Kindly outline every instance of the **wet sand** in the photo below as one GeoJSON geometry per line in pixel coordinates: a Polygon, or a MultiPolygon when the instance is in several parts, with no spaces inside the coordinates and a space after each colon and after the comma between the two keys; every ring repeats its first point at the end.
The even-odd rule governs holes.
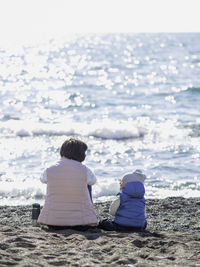
{"type": "MultiPolygon", "coordinates": [[[[167,198],[162,200],[147,200],[146,212],[148,221],[148,226],[145,232],[137,233],[126,233],[108,232],[98,229],[94,229],[84,232],[69,230],[52,231],[44,227],[33,227],[31,220],[31,206],[0,206],[0,266],[21,266],[25,267],[36,266],[123,266],[131,267],[156,266],[200,266],[200,198],[167,198]]],[[[109,202],[94,204],[98,219],[108,217],[109,202]]]]}

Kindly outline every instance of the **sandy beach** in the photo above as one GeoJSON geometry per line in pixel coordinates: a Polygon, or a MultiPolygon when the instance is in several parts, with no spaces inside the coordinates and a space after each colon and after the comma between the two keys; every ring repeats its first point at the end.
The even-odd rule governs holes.
{"type": "MultiPolygon", "coordinates": [[[[98,229],[94,229],[84,232],[69,230],[52,231],[44,227],[33,227],[31,219],[31,206],[0,206],[0,266],[21,266],[25,267],[36,266],[125,266],[129,267],[156,266],[200,266],[200,198],[167,198],[165,199],[151,199],[147,200],[146,212],[148,220],[148,226],[145,232],[137,233],[126,233],[108,232],[98,229]]],[[[94,204],[98,219],[108,217],[109,202],[94,204]]]]}

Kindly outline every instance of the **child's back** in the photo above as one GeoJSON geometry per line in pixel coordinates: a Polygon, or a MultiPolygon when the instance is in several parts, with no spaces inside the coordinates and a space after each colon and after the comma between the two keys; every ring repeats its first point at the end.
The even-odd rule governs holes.
{"type": "Polygon", "coordinates": [[[109,219],[104,219],[99,222],[99,227],[105,230],[128,231],[140,231],[145,229],[147,225],[145,213],[145,205],[146,201],[144,197],[145,189],[143,184],[146,178],[146,176],[140,170],[136,170],[135,172],[128,174],[124,176],[120,183],[120,192],[118,193],[116,198],[111,204],[109,212],[111,215],[115,217],[113,222],[109,219]]]}
{"type": "Polygon", "coordinates": [[[146,221],[145,212],[145,203],[146,201],[144,197],[145,191],[145,189],[143,183],[139,182],[127,182],[123,187],[121,191],[118,195],[120,198],[120,205],[116,213],[114,221],[116,223],[124,226],[135,227],[144,227],[146,221]]]}

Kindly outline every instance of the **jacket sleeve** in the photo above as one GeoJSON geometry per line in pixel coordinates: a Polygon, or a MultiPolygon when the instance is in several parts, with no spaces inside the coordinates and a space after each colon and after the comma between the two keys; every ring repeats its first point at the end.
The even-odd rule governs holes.
{"type": "Polygon", "coordinates": [[[109,212],[112,216],[116,216],[115,215],[120,205],[120,196],[117,196],[115,200],[111,203],[110,207],[109,212]]]}
{"type": "Polygon", "coordinates": [[[94,185],[95,184],[97,179],[96,178],[95,174],[87,167],[86,166],[87,174],[87,184],[90,185],[94,185]]]}
{"type": "Polygon", "coordinates": [[[43,183],[47,183],[47,176],[46,169],[40,178],[40,181],[43,183]]]}

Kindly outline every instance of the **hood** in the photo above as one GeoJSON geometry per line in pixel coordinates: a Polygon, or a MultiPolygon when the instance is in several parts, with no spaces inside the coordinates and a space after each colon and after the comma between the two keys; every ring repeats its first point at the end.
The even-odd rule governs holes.
{"type": "Polygon", "coordinates": [[[122,187],[122,192],[132,197],[139,198],[143,198],[145,193],[145,189],[143,183],[141,182],[128,182],[128,184],[127,182],[123,188],[122,187]]]}
{"type": "Polygon", "coordinates": [[[146,179],[146,175],[141,172],[143,171],[139,170],[134,171],[136,172],[130,173],[125,175],[122,180],[124,183],[131,182],[138,182],[136,181],[144,183],[145,179],[146,179]]]}

